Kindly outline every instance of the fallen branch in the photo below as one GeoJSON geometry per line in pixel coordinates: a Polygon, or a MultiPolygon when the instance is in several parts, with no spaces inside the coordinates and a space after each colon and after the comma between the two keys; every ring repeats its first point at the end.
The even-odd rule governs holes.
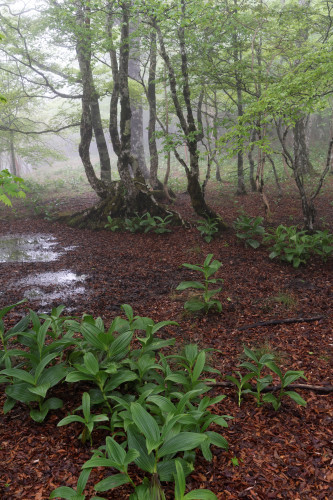
{"type": "MultiPolygon", "coordinates": [[[[321,386],[316,385],[294,384],[290,384],[285,388],[286,390],[293,389],[298,389],[311,390],[318,393],[328,394],[333,392],[333,385],[321,386]]],[[[225,381],[227,382],[218,382],[216,383],[212,382],[206,384],[210,386],[223,387],[232,387],[235,385],[231,382],[225,381]]],[[[277,391],[281,389],[280,383],[279,385],[267,387],[260,392],[273,392],[277,391]]],[[[256,391],[256,387],[251,384],[251,390],[256,391]]]]}
{"type": "Polygon", "coordinates": [[[274,325],[283,324],[293,323],[310,322],[317,321],[323,319],[323,316],[313,316],[315,317],[305,318],[292,318],[282,319],[270,320],[254,323],[252,324],[239,327],[238,330],[245,330],[253,328],[260,326],[274,325]]]}

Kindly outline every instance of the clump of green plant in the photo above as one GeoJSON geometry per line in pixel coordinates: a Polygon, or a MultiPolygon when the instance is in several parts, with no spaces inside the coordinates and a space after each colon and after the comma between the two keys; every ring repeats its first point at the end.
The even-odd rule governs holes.
{"type": "MultiPolygon", "coordinates": [[[[83,445],[89,439],[91,446],[92,444],[92,433],[96,424],[100,422],[109,420],[108,416],[104,414],[100,414],[96,415],[91,413],[91,406],[90,395],[85,391],[82,396],[82,405],[74,411],[78,411],[82,409],[83,417],[73,414],[66,417],[56,424],[59,426],[67,425],[76,422],[83,424],[84,428],[82,432],[79,436],[83,445]]],[[[92,353],[87,353],[88,355],[92,353]]]]}
{"type": "Polygon", "coordinates": [[[157,234],[161,234],[166,233],[172,231],[167,227],[171,222],[173,217],[171,213],[164,218],[157,216],[151,216],[149,212],[143,215],[140,222],[140,226],[143,228],[145,233],[152,231],[157,234]]]}
{"type": "Polygon", "coordinates": [[[7,397],[3,410],[5,414],[11,410],[18,401],[27,404],[30,410],[30,417],[37,422],[42,422],[48,414],[49,410],[61,408],[63,403],[60,399],[55,397],[47,398],[48,391],[66,377],[67,369],[65,363],[55,361],[62,353],[66,347],[72,346],[76,342],[72,337],[72,333],[68,332],[59,339],[54,340],[52,335],[48,335],[53,319],[49,318],[42,323],[41,318],[34,312],[30,310],[28,323],[33,323],[30,329],[26,323],[20,325],[25,327],[20,332],[16,329],[6,336],[5,342],[15,334],[17,343],[24,347],[10,350],[6,349],[4,356],[6,368],[0,371],[0,382],[7,384],[5,391],[7,397]],[[16,366],[11,366],[14,359],[16,366]]]}
{"type": "Polygon", "coordinates": [[[250,246],[255,249],[260,246],[260,241],[258,241],[258,237],[264,236],[265,230],[262,224],[264,219],[260,216],[254,217],[246,216],[245,214],[241,214],[234,222],[234,227],[236,231],[236,236],[240,239],[244,241],[246,246],[250,246]]]}
{"type": "Polygon", "coordinates": [[[212,278],[210,277],[219,270],[222,264],[219,260],[212,260],[214,254],[208,254],[202,266],[195,264],[184,263],[183,266],[191,270],[200,272],[203,276],[202,281],[186,281],[182,282],[177,286],[176,290],[182,291],[191,288],[199,291],[199,296],[194,296],[185,302],[184,308],[191,312],[204,311],[206,314],[210,309],[215,308],[220,312],[222,311],[222,305],[220,301],[213,298],[216,295],[221,292],[222,287],[211,289],[210,286],[224,281],[219,278],[212,278]]]}
{"type": "Polygon", "coordinates": [[[107,224],[104,225],[105,229],[108,229],[113,232],[117,231],[120,227],[118,224],[119,223],[115,220],[109,215],[108,217],[107,215],[107,220],[108,220],[107,224]]]}
{"type": "Polygon", "coordinates": [[[312,245],[312,249],[314,254],[318,255],[325,261],[332,255],[333,251],[333,234],[330,234],[327,229],[324,231],[317,231],[311,235],[312,245]]]}
{"type": "Polygon", "coordinates": [[[204,219],[197,221],[197,228],[200,233],[200,234],[207,243],[210,243],[215,235],[218,233],[218,220],[213,218],[206,218],[208,219],[204,219]]]}
{"type": "Polygon", "coordinates": [[[258,407],[265,403],[271,403],[275,410],[280,409],[282,398],[288,396],[299,405],[306,406],[306,402],[297,392],[285,390],[288,386],[300,378],[306,379],[303,371],[296,371],[288,370],[284,375],[278,366],[275,354],[270,352],[262,352],[244,347],[244,354],[250,361],[247,360],[241,363],[240,367],[246,369],[248,373],[243,376],[240,372],[236,372],[238,379],[233,376],[226,376],[226,379],[232,382],[237,387],[238,405],[240,406],[243,394],[251,394],[255,397],[258,407]],[[273,395],[272,392],[262,393],[272,383],[273,379],[271,373],[267,373],[267,369],[276,374],[280,379],[280,387],[278,396],[273,395]],[[255,391],[250,383],[251,379],[256,382],[255,391]]]}
{"type": "Polygon", "coordinates": [[[293,267],[298,268],[300,264],[306,264],[311,255],[320,255],[325,261],[333,252],[333,235],[329,234],[327,230],[323,231],[317,231],[313,234],[309,234],[304,230],[299,231],[297,226],[289,226],[279,225],[276,229],[265,236],[264,241],[269,242],[273,241],[274,245],[270,248],[271,252],[268,256],[272,259],[276,258],[291,263],[293,267]]]}
{"type": "Polygon", "coordinates": [[[124,225],[125,230],[130,231],[128,232],[134,233],[139,232],[142,228],[141,223],[142,219],[137,213],[135,217],[127,218],[125,218],[124,225]]]}
{"type": "MultiPolygon", "coordinates": [[[[174,339],[166,340],[155,338],[155,333],[164,326],[175,323],[166,321],[155,323],[149,318],[135,316],[130,305],[124,305],[123,310],[127,319],[116,317],[107,331],[101,319],[85,315],[82,322],[69,321],[69,329],[73,332],[80,332],[82,336],[71,358],[73,366],[66,378],[67,382],[89,381],[99,387],[84,394],[82,407],[84,416],[70,415],[61,421],[60,425],[77,421],[87,429],[86,436],[89,440],[98,416],[91,413],[91,406],[102,406],[103,420],[109,417],[109,429],[113,435],[107,437],[105,444],[93,452],[93,457],[83,465],[83,471],[90,471],[96,467],[106,467],[118,470],[116,474],[109,475],[95,485],[95,492],[102,493],[127,483],[133,487],[132,500],[152,498],[161,499],[165,498],[161,482],[166,481],[183,480],[193,469],[196,448],[200,448],[206,460],[212,460],[211,445],[227,450],[228,444],[224,437],[208,428],[212,423],[226,428],[228,415],[213,415],[208,408],[223,400],[224,396],[211,397],[204,395],[209,389],[207,382],[213,380],[204,378],[204,372],[218,372],[206,364],[206,350],[200,352],[196,345],[186,346],[182,353],[163,356],[161,349],[174,343],[174,339]],[[132,462],[147,475],[140,484],[135,484],[128,472],[128,466],[132,462]],[[131,349],[129,344],[136,330],[138,349],[131,349]]],[[[77,489],[61,487],[52,492],[51,497],[76,498],[85,498],[83,491],[88,473],[80,476],[77,489]]],[[[179,498],[201,498],[198,492],[195,497],[184,496],[185,487],[176,492],[179,498]]],[[[203,498],[215,498],[212,494],[203,498]]]]}
{"type": "Polygon", "coordinates": [[[294,268],[298,268],[300,264],[306,264],[310,256],[312,245],[309,236],[305,230],[299,231],[297,226],[289,226],[279,225],[274,232],[267,234],[264,239],[265,242],[273,241],[273,245],[270,249],[271,251],[269,255],[270,259],[278,258],[280,260],[288,262],[292,264],[294,268]]]}

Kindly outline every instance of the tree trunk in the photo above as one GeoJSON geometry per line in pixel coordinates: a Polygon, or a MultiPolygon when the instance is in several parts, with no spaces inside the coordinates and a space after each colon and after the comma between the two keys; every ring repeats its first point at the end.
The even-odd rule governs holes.
{"type": "Polygon", "coordinates": [[[163,189],[163,185],[158,178],[158,169],[159,163],[157,146],[155,134],[156,130],[156,86],[155,82],[156,78],[157,53],[156,38],[156,32],[151,30],[150,37],[150,59],[147,95],[149,106],[149,114],[148,135],[150,159],[150,184],[154,190],[159,190],[163,189]]]}
{"type": "Polygon", "coordinates": [[[10,171],[12,175],[16,176],[17,174],[16,163],[16,159],[14,143],[14,134],[11,130],[10,135],[10,154],[11,158],[10,165],[10,171]]]}
{"type": "Polygon", "coordinates": [[[309,151],[307,146],[306,137],[306,129],[305,124],[306,118],[303,117],[296,121],[293,129],[294,137],[294,145],[293,143],[294,150],[294,154],[295,168],[299,170],[303,174],[307,174],[314,175],[315,171],[313,167],[309,158],[309,151]]]}
{"type": "MultiPolygon", "coordinates": [[[[89,7],[82,7],[81,3],[77,2],[76,20],[79,30],[76,46],[76,50],[82,81],[85,104],[83,107],[89,106],[89,121],[95,136],[100,161],[101,175],[101,180],[105,183],[111,182],[111,166],[109,154],[103,129],[99,105],[99,98],[94,85],[93,76],[91,66],[91,43],[90,20],[90,11],[89,7]]],[[[94,189],[95,182],[91,183],[93,177],[90,172],[88,179],[94,189]]],[[[84,166],[87,165],[87,156],[85,152],[85,161],[84,166]]],[[[92,167],[91,162],[87,169],[90,171],[92,167]]],[[[84,113],[88,113],[87,108],[84,113]]],[[[99,196],[99,192],[96,191],[99,196]]]]}
{"type": "MultiPolygon", "coordinates": [[[[249,178],[252,192],[253,192],[257,191],[257,187],[254,174],[255,164],[253,157],[254,145],[252,143],[250,149],[248,153],[249,167],[249,178]]],[[[252,130],[251,139],[251,143],[255,141],[256,133],[255,129],[252,130]]]]}
{"type": "MultiPolygon", "coordinates": [[[[143,109],[141,96],[135,96],[130,99],[131,111],[131,149],[132,155],[136,156],[139,168],[142,175],[147,179],[149,179],[149,174],[146,163],[143,138],[144,137],[143,122],[143,109]]],[[[130,55],[128,65],[128,76],[136,82],[140,82],[140,38],[136,37],[132,37],[131,40],[130,55]]],[[[133,23],[130,23],[129,33],[130,37],[135,30],[133,23]]]]}
{"type": "MultiPolygon", "coordinates": [[[[184,25],[181,23],[178,29],[178,39],[181,61],[181,83],[178,84],[182,92],[186,110],[186,119],[183,112],[183,108],[178,97],[176,75],[173,65],[165,47],[164,38],[160,27],[153,17],[152,23],[157,32],[160,48],[161,55],[167,67],[171,94],[179,122],[186,139],[186,144],[188,148],[190,157],[190,169],[184,161],[182,163],[185,169],[188,183],[188,192],[190,196],[193,209],[199,216],[219,219],[218,215],[206,204],[200,184],[199,173],[199,158],[198,143],[201,139],[202,135],[202,128],[198,131],[194,118],[191,100],[189,81],[187,55],[184,25]]],[[[185,16],[186,3],[185,0],[181,0],[182,17],[185,16]]],[[[201,121],[201,102],[198,108],[198,113],[197,120],[200,125],[201,121]]],[[[219,225],[221,229],[225,229],[226,225],[220,220],[219,225]]]]}

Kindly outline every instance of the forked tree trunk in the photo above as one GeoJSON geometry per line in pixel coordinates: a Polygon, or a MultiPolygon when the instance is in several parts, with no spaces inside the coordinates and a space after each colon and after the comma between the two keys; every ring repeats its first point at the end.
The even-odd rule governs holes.
{"type": "Polygon", "coordinates": [[[314,175],[315,171],[309,157],[309,151],[306,138],[306,128],[305,126],[306,118],[303,117],[296,121],[293,129],[294,137],[294,155],[295,167],[303,174],[307,174],[314,175]]]}
{"type": "MultiPolygon", "coordinates": [[[[116,52],[111,45],[110,53],[114,84],[110,105],[110,134],[114,150],[118,158],[118,170],[121,181],[107,184],[97,178],[91,164],[89,150],[92,137],[92,130],[90,100],[90,88],[84,89],[82,103],[81,140],[79,151],[90,183],[95,191],[102,199],[96,206],[90,209],[76,214],[66,219],[69,224],[78,227],[87,227],[93,229],[103,229],[109,216],[116,218],[121,218],[149,211],[153,215],[164,217],[171,213],[158,204],[149,191],[138,167],[137,158],[131,153],[131,111],[128,82],[129,36],[129,2],[123,2],[120,7],[122,16],[121,29],[121,36],[119,54],[119,65],[116,56],[116,52]],[[120,124],[118,132],[117,113],[117,106],[120,97],[120,124]]],[[[108,31],[112,38],[112,8],[108,20],[108,31]]],[[[181,218],[177,213],[172,212],[174,223],[182,223],[181,218]]]]}
{"type": "MultiPolygon", "coordinates": [[[[167,67],[171,94],[175,109],[180,125],[185,136],[186,145],[189,151],[190,163],[189,168],[184,161],[181,161],[185,169],[188,185],[188,190],[193,208],[198,215],[207,218],[219,219],[219,227],[221,230],[227,227],[219,218],[216,212],[207,205],[200,183],[199,174],[199,156],[198,143],[201,139],[202,133],[201,110],[202,100],[199,102],[197,120],[201,126],[201,130],[197,128],[194,118],[190,92],[186,44],[184,27],[181,23],[178,29],[178,39],[181,62],[181,83],[177,84],[175,69],[169,55],[166,50],[164,38],[160,27],[155,18],[151,18],[152,24],[156,30],[159,42],[161,55],[167,67]],[[177,94],[178,84],[184,100],[186,111],[186,118],[180,101],[177,94]]],[[[185,0],[181,0],[182,15],[185,19],[186,4],[185,0]]],[[[176,156],[179,157],[175,151],[176,156]]]]}

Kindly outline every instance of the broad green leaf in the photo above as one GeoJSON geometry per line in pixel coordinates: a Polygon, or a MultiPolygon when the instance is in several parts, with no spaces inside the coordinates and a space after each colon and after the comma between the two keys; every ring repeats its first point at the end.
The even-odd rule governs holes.
{"type": "Polygon", "coordinates": [[[157,331],[166,326],[172,325],[177,326],[178,326],[178,323],[174,321],[162,321],[155,324],[152,329],[152,334],[154,335],[157,331]]]}
{"type": "Polygon", "coordinates": [[[84,469],[80,474],[77,484],[77,492],[80,494],[82,494],[88,481],[91,470],[88,469],[84,469]]]}
{"type": "Polygon", "coordinates": [[[141,469],[152,474],[155,468],[155,458],[153,454],[148,454],[146,443],[144,437],[136,432],[133,426],[129,426],[127,430],[128,444],[128,448],[137,450],[140,454],[135,460],[136,465],[141,469]]]}
{"type": "Polygon", "coordinates": [[[205,435],[197,433],[187,432],[182,432],[163,443],[162,447],[158,451],[158,456],[161,458],[167,455],[173,455],[181,451],[191,450],[199,446],[204,441],[207,439],[205,435]]]}
{"type": "Polygon", "coordinates": [[[248,357],[254,361],[255,363],[259,363],[257,362],[259,361],[257,357],[250,349],[245,346],[244,347],[244,352],[246,355],[248,357]]]}
{"type": "Polygon", "coordinates": [[[193,370],[192,377],[193,381],[194,381],[198,380],[202,372],[205,365],[206,355],[205,356],[205,351],[201,351],[198,356],[193,370]]]}
{"type": "Polygon", "coordinates": [[[63,407],[63,402],[61,399],[54,397],[53,397],[44,401],[42,405],[43,408],[47,408],[49,410],[55,410],[63,407]]]}
{"type": "Polygon", "coordinates": [[[177,412],[175,405],[167,398],[163,396],[155,395],[151,396],[149,396],[146,400],[155,404],[159,407],[162,412],[174,414],[177,412]]]}
{"type": "Polygon", "coordinates": [[[31,387],[29,384],[22,382],[20,383],[16,383],[12,385],[8,386],[7,386],[5,391],[7,395],[8,396],[13,399],[17,400],[24,403],[28,403],[34,401],[38,401],[40,400],[40,396],[33,394],[28,391],[28,388],[31,387]]]}
{"type": "Polygon", "coordinates": [[[110,476],[99,482],[94,486],[95,491],[100,492],[104,492],[130,482],[130,481],[129,477],[124,474],[119,473],[121,474],[117,474],[110,476]]]}
{"type": "Polygon", "coordinates": [[[286,394],[298,404],[306,407],[307,403],[299,394],[294,391],[285,391],[284,394],[286,394]]]}
{"type": "Polygon", "coordinates": [[[0,319],[1,319],[10,311],[15,307],[24,303],[28,299],[24,299],[16,303],[5,307],[0,310],[0,319]]]}
{"type": "Polygon", "coordinates": [[[287,371],[284,376],[283,379],[283,387],[286,387],[291,384],[295,381],[300,378],[304,378],[305,379],[303,371],[287,371]]]}
{"type": "Polygon", "coordinates": [[[92,325],[86,322],[83,322],[80,327],[80,330],[85,340],[89,343],[94,347],[102,351],[104,351],[106,347],[98,338],[98,333],[99,335],[100,331],[95,325],[92,325]]]}
{"type": "Polygon", "coordinates": [[[188,383],[188,379],[185,375],[178,373],[172,373],[165,378],[166,381],[170,381],[184,385],[187,385],[188,383]]]}
{"type": "Polygon", "coordinates": [[[84,355],[84,364],[89,374],[96,376],[100,368],[97,360],[94,355],[90,352],[89,352],[84,355]]]}
{"type": "Polygon", "coordinates": [[[184,307],[184,309],[188,310],[192,312],[196,312],[201,310],[205,308],[206,307],[205,303],[201,300],[199,299],[193,298],[185,302],[184,307]]]}
{"type": "Polygon", "coordinates": [[[66,382],[70,382],[70,383],[82,381],[91,381],[95,380],[95,377],[92,375],[85,374],[78,371],[74,371],[67,374],[66,378],[66,382]]]}
{"type": "Polygon", "coordinates": [[[57,355],[57,353],[50,353],[41,360],[38,364],[36,368],[34,377],[35,379],[35,383],[37,382],[44,369],[57,355]]]}
{"type": "Polygon", "coordinates": [[[78,493],[73,489],[69,487],[63,486],[61,486],[52,491],[49,498],[51,499],[60,498],[67,500],[84,500],[84,495],[78,495],[78,493]]]}
{"type": "Polygon", "coordinates": [[[283,379],[283,376],[281,371],[279,367],[273,362],[275,361],[269,361],[265,363],[266,366],[274,372],[274,373],[278,375],[281,380],[283,379]]]}
{"type": "Polygon", "coordinates": [[[209,438],[210,442],[214,445],[224,449],[227,450],[228,450],[229,446],[227,440],[222,436],[218,433],[210,431],[208,431],[205,433],[209,438]]]}
{"type": "Polygon", "coordinates": [[[135,380],[138,378],[135,372],[128,370],[121,370],[121,371],[117,373],[112,375],[107,383],[104,388],[105,392],[109,392],[112,391],[117,388],[123,383],[135,380]]]}
{"type": "Polygon", "coordinates": [[[43,398],[45,398],[48,390],[50,387],[50,385],[48,383],[46,384],[39,385],[35,387],[29,387],[28,391],[29,390],[32,393],[42,397],[43,398]]]}
{"type": "Polygon", "coordinates": [[[126,457],[126,453],[124,449],[111,437],[107,435],[106,442],[106,449],[109,457],[117,463],[121,465],[123,465],[126,457]]]}
{"type": "Polygon", "coordinates": [[[46,369],[42,373],[39,378],[39,384],[44,384],[49,383],[51,388],[52,387],[53,387],[59,383],[62,379],[66,377],[67,371],[66,367],[62,362],[61,364],[57,364],[46,369]]]}
{"type": "Polygon", "coordinates": [[[110,346],[109,350],[109,354],[110,358],[116,358],[120,357],[120,359],[126,356],[127,352],[128,352],[128,348],[133,336],[133,332],[132,331],[128,331],[119,335],[110,346]]]}
{"type": "Polygon", "coordinates": [[[197,281],[184,281],[186,282],[181,282],[175,289],[181,291],[189,288],[200,289],[205,289],[205,286],[201,283],[197,281]]]}
{"type": "Polygon", "coordinates": [[[179,460],[175,460],[175,462],[176,474],[174,475],[175,483],[175,500],[182,500],[184,495],[186,486],[185,477],[184,473],[183,468],[179,460]]]}
{"type": "Polygon", "coordinates": [[[82,409],[85,421],[88,422],[90,417],[90,395],[86,392],[84,392],[82,396],[82,409]]]}
{"type": "Polygon", "coordinates": [[[57,426],[62,426],[70,424],[74,422],[80,422],[84,424],[85,423],[84,419],[80,416],[76,415],[68,415],[68,416],[64,418],[58,422],[57,426]]]}
{"type": "Polygon", "coordinates": [[[10,397],[7,397],[3,407],[3,413],[6,414],[10,411],[12,410],[12,409],[15,405],[17,401],[14,399],[10,397]]]}
{"type": "Polygon", "coordinates": [[[149,454],[153,449],[157,448],[160,442],[160,431],[155,419],[138,403],[132,403],[130,408],[134,422],[138,428],[144,435],[147,441],[147,448],[149,454]]]}
{"type": "Polygon", "coordinates": [[[190,492],[186,494],[183,498],[183,500],[217,500],[217,496],[212,492],[208,490],[198,489],[190,492]]]}
{"type": "Polygon", "coordinates": [[[35,421],[39,423],[43,422],[47,415],[48,411],[48,409],[47,408],[43,408],[41,411],[38,409],[31,409],[30,412],[30,417],[35,421]]]}
{"type": "Polygon", "coordinates": [[[15,368],[9,368],[1,371],[0,373],[2,373],[6,375],[23,381],[34,386],[35,384],[34,377],[28,372],[24,370],[15,368]]]}

